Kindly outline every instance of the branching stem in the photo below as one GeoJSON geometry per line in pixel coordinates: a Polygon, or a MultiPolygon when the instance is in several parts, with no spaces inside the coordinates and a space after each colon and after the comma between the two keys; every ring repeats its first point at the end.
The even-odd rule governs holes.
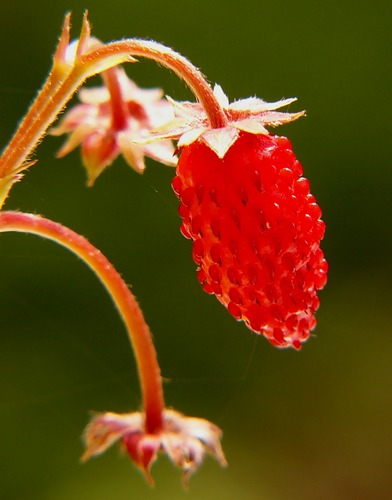
{"type": "MultiPolygon", "coordinates": [[[[64,24],[62,37],[59,44],[59,48],[55,56],[53,68],[48,78],[10,142],[3,152],[0,158],[0,180],[8,175],[18,171],[29,158],[50,126],[62,111],[73,95],[87,78],[124,62],[134,62],[133,56],[140,56],[151,59],[173,71],[188,85],[205,110],[212,128],[223,128],[227,123],[227,118],[211,87],[199,70],[184,57],[171,49],[157,42],[134,39],[127,39],[106,44],[96,44],[93,49],[76,55],[72,68],[66,66],[72,63],[59,60],[59,57],[66,57],[65,43],[69,38],[69,16],[67,16],[64,24]],[[63,66],[65,71],[60,72],[63,66]]],[[[89,34],[89,26],[86,17],[79,45],[87,46],[87,38],[89,34]]]]}

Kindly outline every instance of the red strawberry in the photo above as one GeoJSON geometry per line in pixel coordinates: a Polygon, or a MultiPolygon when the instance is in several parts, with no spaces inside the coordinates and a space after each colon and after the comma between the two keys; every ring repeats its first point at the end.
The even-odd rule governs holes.
{"type": "Polygon", "coordinates": [[[319,243],[324,233],[324,224],[320,219],[321,212],[309,190],[309,182],[302,176],[302,167],[296,159],[287,138],[268,135],[258,135],[243,132],[222,160],[205,144],[199,141],[183,148],[172,185],[181,202],[179,212],[183,220],[182,233],[193,240],[193,258],[199,267],[198,278],[207,293],[214,293],[236,319],[243,319],[251,329],[266,336],[274,345],[300,347],[301,342],[307,339],[316,322],[313,315],[319,304],[316,292],[324,286],[326,279],[326,264],[319,243]]]}
{"type": "MultiPolygon", "coordinates": [[[[210,129],[199,105],[189,103],[177,104],[177,115],[187,120],[179,143],[180,157],[172,187],[181,201],[179,212],[183,220],[181,230],[184,236],[193,240],[193,258],[198,267],[197,275],[206,292],[215,294],[219,300],[237,320],[244,320],[249,328],[264,335],[274,346],[300,348],[316,325],[314,314],[320,304],[316,293],[326,284],[327,264],[320,246],[325,228],[320,209],[309,190],[309,183],[302,175],[302,166],[296,159],[288,139],[272,135],[265,130],[264,125],[275,125],[298,118],[302,113],[293,115],[272,111],[291,100],[270,104],[255,98],[228,104],[220,88],[215,91],[228,119],[228,125],[220,129],[210,129]]],[[[160,138],[180,136],[178,128],[175,133],[161,134],[160,138]]]]}

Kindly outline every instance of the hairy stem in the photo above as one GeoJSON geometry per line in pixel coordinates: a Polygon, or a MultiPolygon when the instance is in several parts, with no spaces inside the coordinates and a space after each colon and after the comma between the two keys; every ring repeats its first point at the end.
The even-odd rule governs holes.
{"type": "MultiPolygon", "coordinates": [[[[0,158],[0,180],[18,170],[31,155],[50,126],[61,112],[73,95],[88,77],[127,61],[134,61],[133,56],[141,56],[153,60],[174,71],[190,88],[205,109],[212,128],[223,128],[227,123],[227,118],[212,89],[200,71],[185,58],[171,49],[157,42],[132,39],[126,39],[120,41],[98,46],[89,52],[78,54],[74,62],[74,67],[65,73],[61,73],[61,61],[55,59],[54,67],[46,82],[0,158]]],[[[61,53],[66,53],[64,46],[65,34],[60,43],[61,53]]],[[[63,31],[68,37],[68,27],[69,18],[67,18],[63,31]]],[[[88,22],[85,18],[85,32],[89,30],[88,22]]]]}
{"type": "Polygon", "coordinates": [[[1,163],[7,163],[7,157],[10,152],[17,149],[20,142],[23,141],[26,134],[30,128],[37,120],[40,116],[41,112],[57,89],[63,82],[68,73],[62,71],[59,67],[57,55],[65,56],[65,51],[69,41],[70,19],[69,12],[65,17],[61,37],[55,53],[53,66],[47,78],[30,107],[27,114],[20,123],[16,132],[10,143],[4,151],[1,159],[1,163]]]}
{"type": "Polygon", "coordinates": [[[187,59],[170,48],[154,41],[150,41],[135,39],[126,39],[124,40],[110,43],[101,47],[96,51],[84,56],[85,60],[93,61],[112,54],[119,54],[124,52],[132,56],[140,56],[151,59],[167,68],[171,70],[186,83],[202,105],[209,119],[212,128],[223,128],[227,123],[227,119],[209,84],[201,72],[187,59]]]}
{"type": "Polygon", "coordinates": [[[83,237],[62,225],[37,215],[18,212],[5,211],[0,213],[0,232],[7,232],[14,231],[35,234],[54,241],[65,247],[75,254],[89,266],[104,285],[111,297],[125,325],[135,354],[142,391],[146,431],[148,433],[155,433],[160,431],[162,427],[162,413],[164,409],[164,400],[160,370],[150,331],[145,321],[139,305],[122,278],[102,253],[83,237]]]}

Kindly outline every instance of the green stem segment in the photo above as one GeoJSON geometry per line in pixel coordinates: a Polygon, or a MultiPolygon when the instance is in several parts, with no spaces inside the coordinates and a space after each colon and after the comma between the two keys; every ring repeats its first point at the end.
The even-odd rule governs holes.
{"type": "Polygon", "coordinates": [[[137,301],[119,274],[102,253],[83,237],[62,225],[37,215],[18,212],[5,211],[0,213],[0,232],[7,232],[14,231],[35,234],[56,242],[65,247],[75,254],[91,268],[106,288],[119,312],[125,325],[135,354],[142,391],[145,416],[146,433],[158,433],[162,428],[162,413],[164,409],[164,400],[161,375],[156,353],[149,330],[137,301]]]}

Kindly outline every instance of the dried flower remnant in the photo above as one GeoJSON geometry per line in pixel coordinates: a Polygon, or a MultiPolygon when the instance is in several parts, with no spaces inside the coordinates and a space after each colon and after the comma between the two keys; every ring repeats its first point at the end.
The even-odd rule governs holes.
{"type": "Polygon", "coordinates": [[[222,433],[220,429],[210,422],[204,419],[187,417],[173,410],[165,409],[163,413],[163,423],[161,431],[157,433],[146,433],[143,414],[138,412],[126,414],[107,413],[96,415],[86,429],[84,436],[86,447],[82,460],[86,460],[93,456],[99,455],[118,440],[126,450],[133,461],[145,474],[149,482],[153,483],[149,470],[157,458],[159,452],[164,452],[174,464],[183,470],[185,484],[190,476],[201,464],[207,452],[215,457],[222,466],[227,465],[220,443],[222,433]]]}
{"type": "Polygon", "coordinates": [[[129,165],[140,174],[145,170],[144,155],[164,164],[173,166],[177,163],[174,154],[174,148],[170,140],[165,140],[151,144],[137,144],[133,141],[145,136],[148,132],[160,126],[173,118],[173,108],[163,96],[162,89],[141,89],[128,77],[122,68],[111,68],[104,73],[104,86],[96,88],[84,88],[79,91],[80,104],[68,111],[58,126],[54,127],[50,131],[52,135],[70,134],[68,139],[58,153],[57,157],[62,157],[81,144],[82,160],[88,175],[88,184],[92,185],[97,177],[121,154],[129,165]]]}

